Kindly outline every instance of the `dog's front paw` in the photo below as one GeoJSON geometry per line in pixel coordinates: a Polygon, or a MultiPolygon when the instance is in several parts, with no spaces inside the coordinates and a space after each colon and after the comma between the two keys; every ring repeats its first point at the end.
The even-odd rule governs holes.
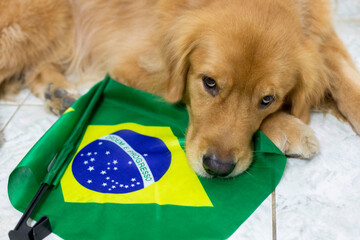
{"type": "Polygon", "coordinates": [[[305,124],[301,121],[293,116],[282,112],[273,115],[264,120],[263,124],[261,125],[261,129],[269,138],[286,156],[299,158],[308,159],[314,156],[319,150],[319,143],[317,139],[313,130],[309,126],[305,124]]]}
{"type": "Polygon", "coordinates": [[[297,127],[299,128],[294,130],[300,135],[295,136],[297,135],[288,136],[287,143],[287,149],[285,149],[285,155],[292,157],[298,158],[309,159],[311,158],[319,152],[319,143],[312,129],[306,125],[302,123],[297,127]]]}
{"type": "Polygon", "coordinates": [[[72,89],[67,89],[60,87],[58,87],[53,84],[49,84],[49,85],[45,93],[45,96],[46,106],[49,111],[59,116],[63,114],[66,110],[68,108],[73,104],[80,95],[78,94],[76,90],[72,89]]]}

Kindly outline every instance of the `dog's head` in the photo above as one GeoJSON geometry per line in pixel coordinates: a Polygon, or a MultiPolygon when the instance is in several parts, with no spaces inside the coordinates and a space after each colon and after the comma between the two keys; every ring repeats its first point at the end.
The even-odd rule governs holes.
{"type": "Polygon", "coordinates": [[[290,18],[288,11],[280,12],[275,9],[269,9],[268,16],[263,16],[260,11],[249,12],[244,6],[226,4],[218,5],[214,4],[194,11],[184,11],[184,15],[175,17],[164,38],[163,52],[169,67],[170,77],[167,94],[167,99],[174,102],[182,100],[187,104],[190,120],[186,138],[186,150],[189,164],[197,174],[204,176],[235,176],[246,170],[251,163],[253,153],[252,142],[252,137],[266,117],[280,108],[293,88],[297,83],[299,72],[299,29],[293,28],[299,24],[290,18]]]}

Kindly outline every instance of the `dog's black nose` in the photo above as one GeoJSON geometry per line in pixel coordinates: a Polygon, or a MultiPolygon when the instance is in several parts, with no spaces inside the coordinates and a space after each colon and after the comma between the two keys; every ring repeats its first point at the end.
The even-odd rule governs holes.
{"type": "Polygon", "coordinates": [[[211,174],[210,175],[223,177],[227,176],[232,172],[235,167],[235,164],[229,161],[220,161],[216,155],[214,154],[208,154],[210,155],[205,154],[204,156],[203,154],[203,167],[207,173],[211,174]]]}

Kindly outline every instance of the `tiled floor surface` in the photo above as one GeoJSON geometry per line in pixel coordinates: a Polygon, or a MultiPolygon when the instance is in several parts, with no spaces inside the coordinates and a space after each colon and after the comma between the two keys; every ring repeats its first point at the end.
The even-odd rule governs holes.
{"type": "MultiPolygon", "coordinates": [[[[317,135],[321,145],[321,152],[310,161],[295,159],[289,159],[283,178],[276,190],[234,234],[230,239],[268,240],[272,239],[287,240],[295,239],[308,240],[345,240],[360,239],[360,137],[356,136],[348,124],[340,122],[331,115],[324,116],[320,113],[312,113],[311,124],[317,135]]],[[[0,239],[7,239],[7,232],[15,226],[21,214],[12,208],[7,197],[7,180],[10,173],[31,147],[50,126],[56,121],[56,117],[46,112],[42,102],[31,94],[28,90],[24,90],[11,101],[0,101],[0,128],[4,131],[5,141],[0,150],[0,239]]],[[[359,69],[360,67],[360,1],[354,0],[338,1],[336,20],[337,30],[349,49],[359,69]]],[[[59,239],[54,234],[47,239],[59,239]]]]}

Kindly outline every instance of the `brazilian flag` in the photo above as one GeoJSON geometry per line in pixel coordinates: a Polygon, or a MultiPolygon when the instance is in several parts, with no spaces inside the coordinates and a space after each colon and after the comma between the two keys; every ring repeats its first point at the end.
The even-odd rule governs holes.
{"type": "Polygon", "coordinates": [[[227,239],[245,221],[274,189],[280,180],[286,163],[286,158],[263,133],[257,132],[254,136],[254,161],[248,170],[240,176],[228,180],[203,178],[197,176],[188,165],[184,150],[186,129],[188,124],[188,116],[185,106],[181,104],[172,105],[163,101],[160,97],[125,86],[107,76],[104,81],[98,83],[86,94],[73,104],[34,146],[9,176],[8,192],[11,203],[17,210],[24,211],[42,183],[48,183],[51,187],[31,217],[38,220],[44,215],[49,216],[53,232],[65,239],[104,239],[108,240],[113,239],[227,239]]]}

